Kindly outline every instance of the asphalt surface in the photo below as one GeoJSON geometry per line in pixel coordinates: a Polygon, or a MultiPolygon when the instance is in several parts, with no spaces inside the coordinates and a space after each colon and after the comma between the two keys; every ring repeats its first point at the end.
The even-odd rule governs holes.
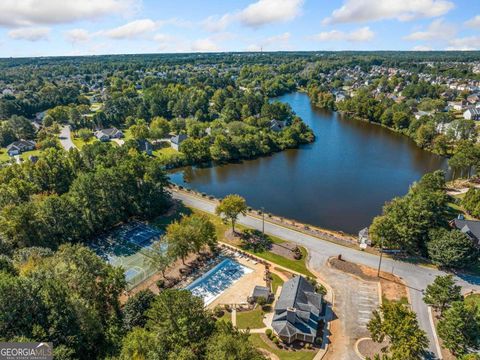
{"type": "MultiPolygon", "coordinates": [[[[311,266],[321,271],[326,265],[326,259],[341,254],[345,260],[375,268],[379,265],[379,256],[346,247],[327,241],[272,223],[265,221],[265,232],[269,234],[298,244],[308,249],[311,256],[311,266]]],[[[430,341],[429,349],[431,353],[431,358],[437,358],[438,354],[434,340],[433,329],[431,328],[427,305],[423,301],[423,292],[428,284],[432,283],[436,276],[447,274],[442,271],[405,262],[398,261],[383,257],[382,270],[392,272],[404,280],[409,289],[412,308],[417,314],[420,327],[425,331],[430,341]]],[[[209,213],[214,213],[216,204],[206,199],[200,198],[186,193],[173,191],[172,195],[174,199],[179,199],[187,205],[209,213]]],[[[480,292],[480,277],[455,275],[455,279],[459,285],[463,287],[465,291],[475,290],[480,292]]],[[[261,230],[262,226],[262,220],[251,216],[239,216],[238,223],[261,230]]]]}
{"type": "Polygon", "coordinates": [[[72,148],[77,148],[74,144],[71,139],[71,135],[70,128],[69,126],[63,126],[59,135],[59,139],[63,148],[67,151],[71,149],[72,148]]]}

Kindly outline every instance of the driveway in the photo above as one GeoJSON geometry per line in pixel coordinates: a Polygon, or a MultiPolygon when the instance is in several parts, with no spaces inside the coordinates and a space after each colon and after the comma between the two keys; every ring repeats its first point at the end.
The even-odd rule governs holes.
{"type": "MultiPolygon", "coordinates": [[[[438,270],[404,262],[396,261],[384,257],[382,264],[383,269],[387,271],[394,269],[395,274],[403,279],[409,288],[412,308],[417,314],[420,327],[425,331],[430,341],[429,349],[433,357],[438,357],[431,326],[427,306],[423,301],[423,291],[428,284],[432,283],[436,276],[447,274],[438,270]]],[[[321,255],[324,259],[341,254],[345,260],[375,268],[378,266],[378,256],[346,247],[306,234],[272,223],[265,221],[265,232],[269,234],[298,244],[307,248],[309,252],[315,254],[312,259],[321,255]]],[[[182,201],[187,205],[209,213],[213,213],[217,204],[206,199],[182,192],[172,191],[172,196],[182,201]]],[[[456,282],[466,290],[473,290],[480,291],[480,277],[472,276],[455,276],[456,282]]],[[[239,217],[238,223],[260,230],[262,229],[262,220],[248,215],[239,217]]],[[[318,269],[325,267],[325,261],[313,265],[318,269]]]]}
{"type": "Polygon", "coordinates": [[[63,126],[59,135],[59,139],[62,146],[66,151],[70,150],[72,148],[77,148],[74,144],[71,139],[71,133],[70,128],[67,124],[67,126],[63,126]]]}

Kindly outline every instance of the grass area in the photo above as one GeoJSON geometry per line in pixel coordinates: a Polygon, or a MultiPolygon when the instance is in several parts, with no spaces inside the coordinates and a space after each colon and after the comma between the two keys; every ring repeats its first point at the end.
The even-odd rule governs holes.
{"type": "Polygon", "coordinates": [[[183,154],[170,147],[167,147],[153,151],[153,155],[166,162],[173,158],[177,158],[178,157],[183,156],[183,154]]]}
{"type": "Polygon", "coordinates": [[[316,278],[315,275],[308,270],[306,266],[307,250],[304,248],[299,246],[303,256],[300,260],[295,260],[284,257],[268,251],[258,252],[246,251],[250,253],[266,260],[295,271],[304,275],[316,278]]]}
{"type": "Polygon", "coordinates": [[[237,327],[240,329],[244,329],[248,328],[252,329],[263,328],[267,326],[263,322],[263,317],[265,313],[262,309],[261,306],[257,306],[255,309],[248,311],[237,312],[237,327]]]}
{"type": "Polygon", "coordinates": [[[78,149],[82,149],[85,145],[94,143],[95,142],[99,140],[93,136],[87,141],[85,141],[78,137],[75,137],[72,132],[71,137],[71,139],[74,144],[78,149]]]}
{"type": "Polygon", "coordinates": [[[24,160],[24,161],[28,160],[30,156],[34,156],[41,157],[43,152],[42,150],[34,150],[30,151],[27,151],[20,154],[20,158],[24,160]]]}
{"type": "Polygon", "coordinates": [[[478,309],[479,315],[480,313],[480,294],[472,294],[465,297],[465,303],[471,305],[476,305],[478,309]]]}
{"type": "Polygon", "coordinates": [[[217,319],[217,321],[231,322],[232,316],[232,314],[230,312],[226,311],[225,310],[223,316],[217,319]]]}
{"type": "Polygon", "coordinates": [[[102,109],[103,105],[104,104],[99,102],[95,102],[91,104],[90,109],[93,112],[97,112],[102,109]]]}
{"type": "Polygon", "coordinates": [[[0,148],[0,163],[7,162],[12,158],[8,155],[6,148],[0,148]]]}
{"type": "Polygon", "coordinates": [[[279,286],[283,285],[284,281],[277,275],[273,273],[271,273],[272,279],[272,290],[273,294],[276,294],[276,292],[279,286]]]}
{"type": "Polygon", "coordinates": [[[265,349],[270,352],[278,356],[282,360],[312,360],[315,356],[316,352],[312,351],[289,351],[271,347],[266,343],[262,339],[260,334],[250,334],[249,340],[256,348],[260,348],[265,349]]]}

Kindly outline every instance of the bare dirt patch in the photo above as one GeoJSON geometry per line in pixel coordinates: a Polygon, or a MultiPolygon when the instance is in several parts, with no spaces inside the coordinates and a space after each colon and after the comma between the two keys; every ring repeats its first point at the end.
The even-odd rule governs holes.
{"type": "Polygon", "coordinates": [[[388,342],[386,341],[379,343],[374,342],[372,339],[363,339],[358,342],[357,348],[361,355],[366,358],[370,358],[373,359],[376,354],[382,355],[382,348],[384,348],[388,346],[388,342]]]}
{"type": "Polygon", "coordinates": [[[405,301],[408,297],[406,286],[401,279],[393,274],[381,271],[380,273],[380,277],[377,277],[377,270],[366,266],[353,263],[337,258],[330,258],[329,263],[333,268],[358,277],[363,280],[376,282],[380,281],[382,290],[382,298],[392,301],[405,301]]]}

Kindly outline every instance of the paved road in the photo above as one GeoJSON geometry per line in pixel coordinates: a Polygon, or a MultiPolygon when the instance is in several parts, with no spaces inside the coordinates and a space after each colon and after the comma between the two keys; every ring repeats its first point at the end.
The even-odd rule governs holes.
{"type": "Polygon", "coordinates": [[[59,135],[59,139],[63,148],[67,151],[71,149],[72,148],[76,148],[76,147],[73,142],[72,143],[71,136],[70,128],[67,124],[67,126],[63,126],[59,135]]]}
{"type": "MultiPolygon", "coordinates": [[[[392,271],[404,280],[409,288],[412,308],[417,314],[420,327],[427,333],[430,340],[430,351],[432,355],[438,357],[432,329],[430,323],[427,306],[423,301],[423,290],[439,275],[446,275],[442,271],[395,260],[384,258],[383,265],[383,271],[392,271]]],[[[271,235],[279,237],[296,243],[307,248],[312,254],[312,258],[323,259],[323,263],[318,259],[313,265],[317,268],[325,265],[325,259],[341,254],[345,260],[376,268],[378,264],[378,256],[349,248],[330,242],[272,223],[265,221],[265,232],[271,235]]],[[[213,214],[216,205],[211,201],[184,193],[174,191],[173,197],[182,201],[187,205],[213,214]]],[[[468,276],[455,276],[456,281],[467,291],[471,290],[480,291],[480,277],[468,276]]],[[[238,223],[261,230],[262,226],[262,220],[248,215],[239,217],[238,223]]]]}

